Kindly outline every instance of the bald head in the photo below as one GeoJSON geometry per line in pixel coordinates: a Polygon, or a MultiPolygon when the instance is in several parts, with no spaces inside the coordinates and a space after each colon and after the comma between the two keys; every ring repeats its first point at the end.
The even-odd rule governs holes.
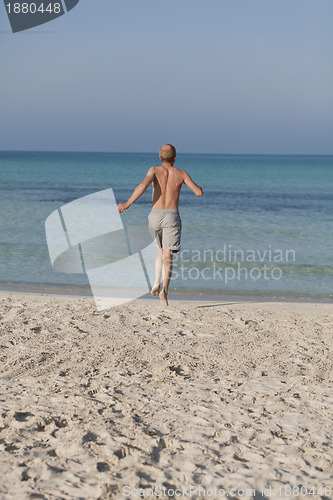
{"type": "Polygon", "coordinates": [[[174,146],[170,144],[166,144],[162,146],[159,151],[159,156],[161,160],[169,163],[174,163],[174,162],[176,155],[176,150],[174,146]]]}

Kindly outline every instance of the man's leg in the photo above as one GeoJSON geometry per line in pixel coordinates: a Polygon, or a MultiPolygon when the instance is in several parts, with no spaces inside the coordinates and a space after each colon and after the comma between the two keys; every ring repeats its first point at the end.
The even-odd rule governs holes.
{"type": "Polygon", "coordinates": [[[162,289],[159,295],[161,300],[161,303],[166,306],[168,306],[168,302],[167,298],[168,290],[171,278],[172,272],[172,265],[173,251],[171,250],[163,250],[163,278],[162,289]]]}
{"type": "Polygon", "coordinates": [[[160,288],[161,277],[163,264],[163,253],[162,248],[158,248],[155,260],[155,281],[153,286],[151,292],[152,295],[156,296],[159,294],[160,288]]]}

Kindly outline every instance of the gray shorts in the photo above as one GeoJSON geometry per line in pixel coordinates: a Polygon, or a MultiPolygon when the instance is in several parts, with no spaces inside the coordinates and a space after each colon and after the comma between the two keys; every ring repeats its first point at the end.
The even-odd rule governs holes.
{"type": "Polygon", "coordinates": [[[181,230],[182,224],[178,210],[174,209],[163,209],[153,208],[148,216],[149,224],[149,231],[151,236],[156,242],[158,246],[164,249],[172,250],[179,253],[180,247],[181,230]]]}

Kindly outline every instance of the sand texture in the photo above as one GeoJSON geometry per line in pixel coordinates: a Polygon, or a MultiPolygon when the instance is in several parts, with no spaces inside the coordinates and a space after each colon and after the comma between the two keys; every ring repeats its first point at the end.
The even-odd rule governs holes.
{"type": "MultiPolygon", "coordinates": [[[[125,498],[124,492],[135,489],[164,488],[169,490],[194,486],[222,489],[232,498],[292,498],[285,489],[291,486],[314,488],[315,494],[307,498],[330,498],[329,487],[333,487],[333,398],[332,389],[333,313],[331,304],[224,302],[191,302],[171,301],[169,309],[160,307],[158,298],[147,301],[136,301],[98,313],[90,298],[72,298],[11,293],[0,296],[1,362],[1,412],[0,417],[1,499],[92,499],[125,498]],[[250,491],[245,495],[235,493],[235,489],[250,491]],[[263,494],[263,488],[270,488],[270,494],[263,494]]],[[[191,498],[205,498],[194,493],[191,498]]]]}

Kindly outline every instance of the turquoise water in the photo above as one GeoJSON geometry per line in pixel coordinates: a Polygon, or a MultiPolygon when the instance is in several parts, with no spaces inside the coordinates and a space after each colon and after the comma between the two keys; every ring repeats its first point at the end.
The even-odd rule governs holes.
{"type": "MultiPolygon", "coordinates": [[[[181,194],[180,211],[183,224],[182,253],[176,258],[171,288],[183,291],[229,292],[236,291],[270,293],[333,294],[333,156],[260,156],[184,155],[178,154],[176,166],[188,171],[194,180],[203,187],[204,197],[198,198],[184,186],[181,194]]],[[[112,187],[117,201],[126,201],[135,187],[144,177],[148,168],[159,163],[158,156],[153,154],[11,152],[0,152],[0,285],[15,284],[24,287],[59,286],[69,288],[89,286],[85,275],[57,273],[52,269],[46,243],[44,223],[49,214],[66,203],[88,194],[112,187]]],[[[151,188],[121,217],[125,225],[146,224],[151,204],[151,188]]]]}

